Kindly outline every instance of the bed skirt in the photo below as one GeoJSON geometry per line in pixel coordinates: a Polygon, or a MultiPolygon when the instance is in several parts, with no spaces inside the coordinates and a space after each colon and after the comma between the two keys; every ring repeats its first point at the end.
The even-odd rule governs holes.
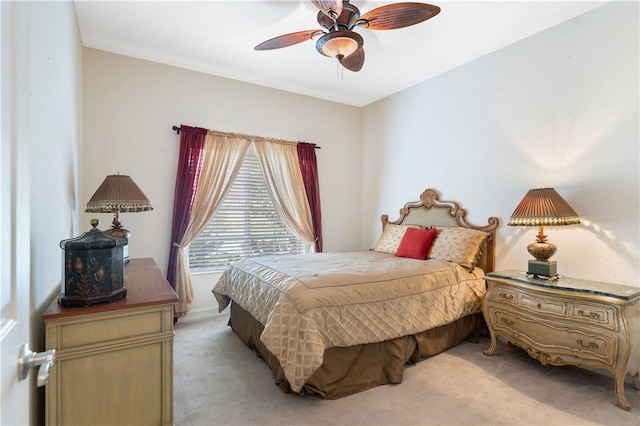
{"type": "MultiPolygon", "coordinates": [[[[397,384],[402,382],[405,365],[442,352],[469,338],[476,338],[485,323],[481,313],[476,313],[462,318],[452,323],[410,336],[406,336],[378,343],[373,343],[347,347],[336,347],[325,350],[322,366],[309,378],[300,393],[308,393],[317,394],[326,399],[337,399],[384,384],[397,384]]],[[[233,330],[247,346],[253,349],[259,357],[263,359],[271,369],[276,383],[284,392],[292,392],[278,360],[260,341],[260,335],[265,327],[237,303],[232,302],[229,324],[233,330]]]]}

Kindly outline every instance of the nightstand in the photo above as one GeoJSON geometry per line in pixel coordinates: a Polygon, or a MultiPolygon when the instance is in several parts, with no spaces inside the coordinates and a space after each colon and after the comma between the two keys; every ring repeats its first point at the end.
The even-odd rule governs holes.
{"type": "Polygon", "coordinates": [[[617,404],[628,411],[631,407],[624,394],[624,380],[627,372],[633,377],[636,389],[640,390],[640,288],[566,277],[550,280],[530,277],[525,272],[510,270],[486,274],[488,290],[483,302],[483,312],[490,334],[490,346],[483,352],[489,356],[494,354],[498,336],[503,336],[511,343],[526,350],[529,355],[544,364],[559,365],[569,364],[588,369],[605,369],[614,376],[617,404]]]}
{"type": "Polygon", "coordinates": [[[63,307],[55,300],[44,313],[46,349],[56,349],[56,363],[51,367],[49,383],[46,388],[45,409],[46,425],[145,425],[173,425],[173,369],[174,307],[179,298],[152,259],[133,259],[125,265],[124,285],[127,289],[127,296],[110,303],[95,304],[87,307],[63,307]]]}

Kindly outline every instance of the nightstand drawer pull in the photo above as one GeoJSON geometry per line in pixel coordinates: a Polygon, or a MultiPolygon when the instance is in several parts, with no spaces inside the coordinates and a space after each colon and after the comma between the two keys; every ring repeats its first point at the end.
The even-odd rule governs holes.
{"type": "Polygon", "coordinates": [[[500,321],[505,324],[511,327],[515,326],[514,325],[514,322],[507,319],[503,317],[499,319],[501,320],[500,321]]]}
{"type": "Polygon", "coordinates": [[[577,313],[582,316],[592,319],[599,319],[600,315],[596,312],[591,312],[587,313],[583,310],[578,310],[577,313]]]}
{"type": "Polygon", "coordinates": [[[588,344],[585,344],[582,339],[578,339],[577,342],[577,343],[583,347],[587,348],[598,349],[598,345],[594,342],[588,342],[588,344]]]}
{"type": "Polygon", "coordinates": [[[514,299],[514,298],[513,294],[499,293],[499,297],[503,299],[510,300],[508,301],[513,301],[514,299]]]}

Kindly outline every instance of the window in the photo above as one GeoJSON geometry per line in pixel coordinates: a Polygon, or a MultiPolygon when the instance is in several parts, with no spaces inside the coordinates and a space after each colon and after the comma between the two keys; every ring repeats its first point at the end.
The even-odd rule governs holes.
{"type": "Polygon", "coordinates": [[[289,231],[282,222],[272,202],[263,177],[254,148],[250,147],[238,174],[220,207],[198,237],[189,245],[189,263],[191,272],[201,272],[223,268],[236,260],[263,255],[304,253],[304,241],[289,231]]]}

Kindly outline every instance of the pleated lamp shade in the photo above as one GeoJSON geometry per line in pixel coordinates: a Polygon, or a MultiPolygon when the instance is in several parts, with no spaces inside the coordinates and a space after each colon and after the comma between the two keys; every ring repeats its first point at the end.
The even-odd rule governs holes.
{"type": "Polygon", "coordinates": [[[554,188],[539,188],[529,190],[525,196],[512,214],[508,223],[511,226],[557,226],[579,224],[580,220],[579,216],[565,200],[556,192],[554,188]]]}
{"type": "Polygon", "coordinates": [[[131,178],[130,176],[117,174],[107,176],[88,203],[85,212],[96,213],[144,212],[153,210],[151,203],[147,197],[131,178]]]}

